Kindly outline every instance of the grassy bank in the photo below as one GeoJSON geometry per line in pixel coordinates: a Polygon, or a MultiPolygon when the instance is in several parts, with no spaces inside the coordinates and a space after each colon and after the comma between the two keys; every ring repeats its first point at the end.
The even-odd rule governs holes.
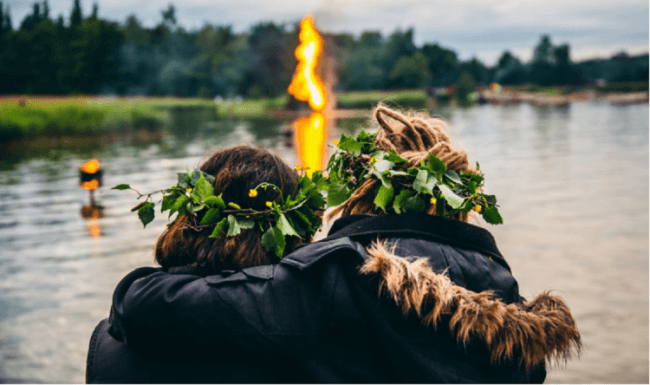
{"type": "Polygon", "coordinates": [[[429,101],[426,94],[423,90],[417,89],[415,90],[389,91],[369,91],[347,92],[337,93],[337,108],[344,109],[370,109],[374,107],[380,102],[395,107],[409,109],[427,109],[429,105],[429,101]]]}
{"type": "MultiPolygon", "coordinates": [[[[121,99],[86,97],[0,97],[0,140],[4,141],[27,138],[73,136],[89,136],[124,132],[136,129],[147,129],[152,130],[160,127],[168,118],[170,108],[203,108],[209,105],[205,101],[198,99],[136,98],[119,98],[121,99]]],[[[210,102],[209,107],[214,108],[214,103],[210,102]]]]}

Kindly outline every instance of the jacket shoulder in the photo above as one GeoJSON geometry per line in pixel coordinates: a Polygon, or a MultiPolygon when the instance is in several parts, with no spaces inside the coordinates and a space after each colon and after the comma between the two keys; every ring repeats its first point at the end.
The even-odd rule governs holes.
{"type": "Polygon", "coordinates": [[[319,241],[302,247],[293,252],[282,259],[281,264],[292,266],[301,270],[307,270],[313,267],[323,260],[336,256],[361,260],[365,259],[366,251],[364,247],[359,243],[354,241],[348,237],[343,237],[330,240],[319,241]]]}

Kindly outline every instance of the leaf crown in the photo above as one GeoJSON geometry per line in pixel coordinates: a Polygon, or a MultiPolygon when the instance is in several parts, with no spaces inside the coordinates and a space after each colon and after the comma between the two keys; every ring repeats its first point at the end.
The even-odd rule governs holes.
{"type": "Polygon", "coordinates": [[[225,202],[220,192],[217,196],[213,186],[215,181],[214,177],[200,170],[188,170],[184,173],[178,173],[178,183],[168,189],[148,194],[142,194],[127,184],[116,185],[113,189],[122,190],[132,189],[138,194],[138,199],[146,196],[145,201],[134,207],[131,211],[136,211],[144,227],[154,219],[155,213],[154,209],[155,205],[151,197],[154,193],[162,193],[161,212],[169,211],[169,218],[176,213],[176,217],[168,226],[184,215],[190,218],[189,228],[199,231],[205,228],[214,228],[209,238],[215,238],[225,233],[227,237],[237,236],[244,229],[252,229],[257,226],[262,233],[262,247],[268,252],[273,252],[279,259],[283,257],[286,244],[286,237],[292,236],[307,240],[320,228],[322,212],[326,203],[320,192],[326,190],[327,181],[320,172],[314,172],[311,178],[303,174],[299,176],[299,182],[295,193],[284,197],[280,188],[270,183],[261,183],[249,191],[249,197],[255,198],[259,189],[275,189],[278,193],[278,199],[265,202],[267,209],[257,210],[250,208],[241,208],[236,202],[225,202]],[[199,221],[200,213],[204,214],[199,221]]]}
{"type": "Polygon", "coordinates": [[[451,218],[461,213],[466,214],[473,210],[481,214],[486,222],[492,224],[501,224],[503,220],[498,211],[496,197],[483,193],[484,175],[478,172],[480,165],[476,164],[477,173],[449,170],[444,162],[429,152],[427,161],[423,160],[417,165],[409,166],[409,160],[402,158],[394,149],[387,152],[381,150],[374,144],[376,135],[361,131],[355,138],[342,135],[339,141],[335,142],[337,150],[328,163],[328,206],[337,206],[348,200],[367,178],[373,178],[381,182],[375,193],[374,204],[376,208],[386,213],[423,212],[434,205],[436,216],[451,218]]]}

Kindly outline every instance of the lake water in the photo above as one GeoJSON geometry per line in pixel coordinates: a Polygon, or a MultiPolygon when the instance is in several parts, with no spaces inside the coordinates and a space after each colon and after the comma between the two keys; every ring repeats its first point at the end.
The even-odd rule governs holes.
{"type": "MultiPolygon", "coordinates": [[[[648,105],[615,106],[602,102],[577,102],[566,108],[537,108],[526,105],[508,106],[482,106],[441,112],[453,126],[452,138],[470,154],[471,161],[479,161],[486,176],[486,191],[497,195],[505,225],[489,227],[520,284],[522,295],[528,298],[546,289],[554,289],[571,307],[585,344],[582,355],[549,370],[547,383],[648,383],[648,142],[649,126],[648,105]]],[[[0,159],[0,382],[84,383],[87,348],[93,327],[108,314],[113,288],[126,273],[139,266],[153,265],[152,247],[166,223],[161,215],[144,230],[137,217],[128,210],[135,204],[135,194],[108,189],[118,183],[128,183],[144,193],[175,184],[176,173],[198,165],[202,155],[213,147],[255,143],[272,151],[292,165],[297,164],[295,151],[281,134],[291,122],[274,120],[224,120],[208,123],[195,116],[178,116],[165,135],[153,140],[125,140],[79,146],[59,147],[32,155],[26,150],[0,159]],[[81,208],[89,202],[89,193],[78,188],[78,167],[93,156],[103,161],[104,185],[95,195],[97,202],[105,207],[101,219],[82,219],[81,208]]],[[[347,121],[328,133],[329,143],[343,131],[352,132],[363,120],[347,121]]]]}

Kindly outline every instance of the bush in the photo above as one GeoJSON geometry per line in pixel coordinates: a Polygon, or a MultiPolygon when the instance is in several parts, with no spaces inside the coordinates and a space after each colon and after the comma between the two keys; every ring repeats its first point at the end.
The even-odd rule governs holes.
{"type": "Polygon", "coordinates": [[[649,82],[645,82],[634,82],[614,83],[610,83],[596,88],[597,91],[606,93],[609,92],[649,92],[649,82]]]}

